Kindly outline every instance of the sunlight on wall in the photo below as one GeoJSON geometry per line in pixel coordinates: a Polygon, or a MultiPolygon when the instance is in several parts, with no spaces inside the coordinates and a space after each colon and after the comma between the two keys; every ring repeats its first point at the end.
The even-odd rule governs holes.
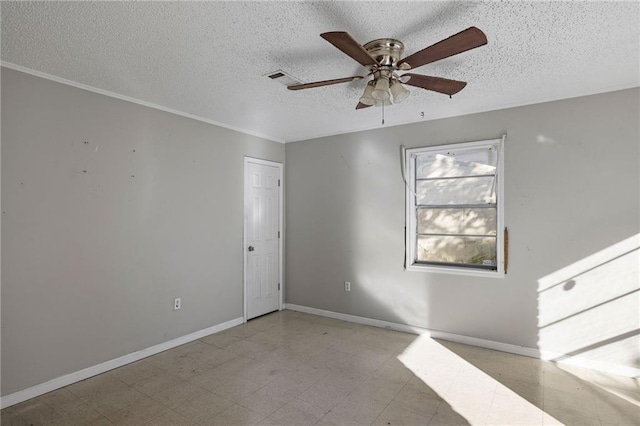
{"type": "Polygon", "coordinates": [[[546,424],[563,424],[489,375],[434,340],[423,335],[413,341],[398,358],[405,366],[449,404],[451,408],[473,425],[480,424],[546,424]]]}
{"type": "Polygon", "coordinates": [[[577,364],[585,359],[596,362],[606,369],[607,365],[625,367],[631,375],[636,375],[640,366],[639,346],[640,342],[640,278],[639,274],[640,254],[640,233],[541,278],[538,282],[539,321],[539,346],[544,359],[567,362],[577,364]]]}
{"type": "Polygon", "coordinates": [[[540,133],[537,137],[537,142],[541,144],[555,144],[556,142],[555,140],[551,138],[541,134],[540,133]]]}

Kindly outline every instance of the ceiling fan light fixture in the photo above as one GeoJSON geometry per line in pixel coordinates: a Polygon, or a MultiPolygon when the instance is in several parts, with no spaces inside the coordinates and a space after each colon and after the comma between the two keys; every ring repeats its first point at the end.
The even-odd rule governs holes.
{"type": "Polygon", "coordinates": [[[410,95],[410,91],[405,88],[399,81],[394,81],[390,87],[390,91],[393,97],[393,103],[399,103],[403,101],[410,95]]]}
{"type": "Polygon", "coordinates": [[[390,98],[389,87],[389,79],[382,77],[377,79],[375,86],[375,88],[371,94],[374,99],[378,101],[385,101],[390,98]]]}
{"type": "Polygon", "coordinates": [[[362,104],[371,106],[375,104],[377,100],[373,98],[372,94],[374,90],[374,86],[373,83],[368,83],[365,88],[364,92],[359,101],[362,104]]]}
{"type": "Polygon", "coordinates": [[[380,107],[384,106],[387,107],[392,105],[392,103],[390,99],[386,99],[388,100],[380,101],[376,101],[375,105],[376,107],[380,107]]]}
{"type": "MultiPolygon", "coordinates": [[[[411,94],[402,84],[406,84],[423,89],[441,93],[451,96],[464,88],[467,83],[443,78],[411,73],[400,75],[396,73],[420,67],[476,48],[487,44],[487,36],[477,27],[471,27],[401,59],[404,49],[403,43],[395,39],[387,38],[377,39],[361,45],[345,31],[322,32],[321,37],[369,70],[368,74],[342,78],[287,85],[287,89],[294,91],[351,82],[372,76],[355,108],[358,110],[372,106],[384,106],[402,102],[411,94]]],[[[268,76],[274,79],[280,78],[286,73],[279,71],[268,76]]],[[[384,108],[382,122],[384,125],[384,108]]]]}

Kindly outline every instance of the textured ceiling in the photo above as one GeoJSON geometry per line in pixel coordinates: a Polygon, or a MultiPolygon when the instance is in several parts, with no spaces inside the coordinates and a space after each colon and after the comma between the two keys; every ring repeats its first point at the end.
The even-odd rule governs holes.
{"type": "Polygon", "coordinates": [[[640,85],[640,3],[576,2],[13,2],[2,1],[2,64],[50,75],[178,111],[275,140],[289,141],[381,127],[381,108],[353,110],[364,87],[363,81],[293,92],[263,76],[279,68],[305,82],[364,74],[365,69],[318,36],[321,32],[346,30],[361,44],[380,37],[394,37],[405,43],[405,56],[473,25],[487,33],[488,45],[420,68],[414,72],[466,81],[469,85],[451,100],[445,95],[409,87],[413,94],[403,103],[385,108],[386,126],[596,93],[640,85]]]}

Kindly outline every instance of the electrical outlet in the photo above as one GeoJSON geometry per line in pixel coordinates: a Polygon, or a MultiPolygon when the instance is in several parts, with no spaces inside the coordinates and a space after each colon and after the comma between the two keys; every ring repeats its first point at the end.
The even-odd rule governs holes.
{"type": "Polygon", "coordinates": [[[181,298],[176,298],[174,301],[174,310],[178,310],[181,309],[181,298]]]}
{"type": "Polygon", "coordinates": [[[352,291],[351,290],[351,283],[346,281],[344,283],[344,290],[348,292],[352,291]]]}

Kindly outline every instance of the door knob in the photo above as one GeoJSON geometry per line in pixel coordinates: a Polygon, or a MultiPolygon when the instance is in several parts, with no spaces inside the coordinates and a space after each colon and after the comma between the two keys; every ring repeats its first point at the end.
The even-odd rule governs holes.
{"type": "Polygon", "coordinates": [[[248,249],[248,251],[252,252],[252,250],[253,252],[255,248],[253,246],[249,246],[248,249]]]}

